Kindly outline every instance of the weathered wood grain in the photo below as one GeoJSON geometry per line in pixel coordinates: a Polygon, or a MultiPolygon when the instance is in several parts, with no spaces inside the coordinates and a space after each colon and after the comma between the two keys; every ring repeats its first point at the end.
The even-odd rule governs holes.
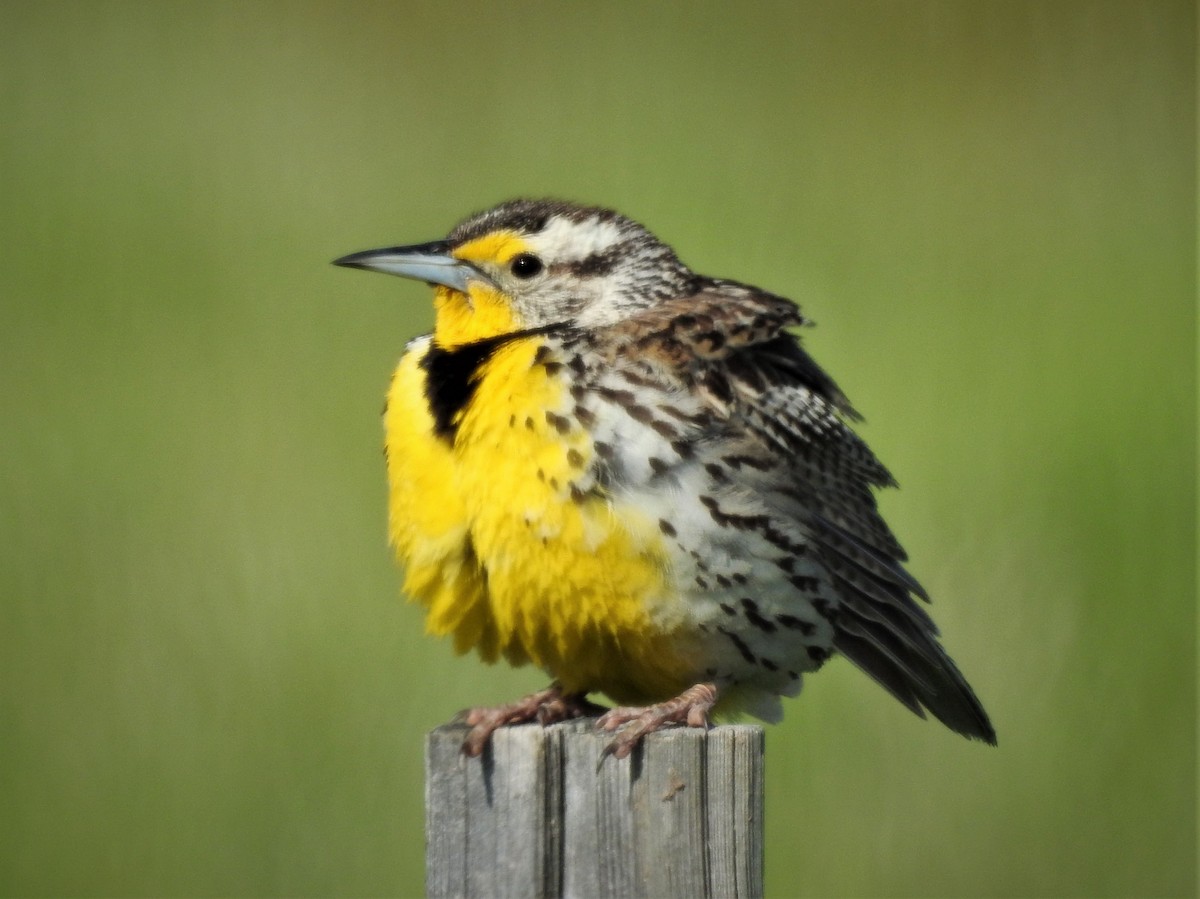
{"type": "Polygon", "coordinates": [[[427,893],[434,897],[705,897],[753,897],[762,895],[763,733],[758,726],[728,725],[706,730],[682,728],[651,734],[629,759],[599,758],[610,736],[595,732],[591,721],[577,721],[545,728],[534,725],[500,729],[481,758],[469,759],[460,752],[465,726],[448,724],[428,734],[426,746],[426,833],[427,893]]]}

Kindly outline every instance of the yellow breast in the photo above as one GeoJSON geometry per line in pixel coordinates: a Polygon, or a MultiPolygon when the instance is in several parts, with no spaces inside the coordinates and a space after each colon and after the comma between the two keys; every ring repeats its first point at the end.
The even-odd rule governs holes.
{"type": "Polygon", "coordinates": [[[686,647],[686,609],[672,589],[668,558],[657,524],[613,496],[595,480],[593,438],[570,413],[573,406],[567,385],[537,360],[541,338],[529,337],[503,344],[479,368],[474,393],[458,418],[452,438],[437,433],[429,405],[421,359],[432,344],[418,344],[402,361],[392,382],[385,421],[390,489],[390,537],[406,570],[405,591],[428,607],[427,630],[452,635],[459,652],[475,647],[488,662],[502,654],[515,663],[532,660],[571,690],[601,690],[623,703],[665,698],[688,686],[696,665],[686,647]]]}

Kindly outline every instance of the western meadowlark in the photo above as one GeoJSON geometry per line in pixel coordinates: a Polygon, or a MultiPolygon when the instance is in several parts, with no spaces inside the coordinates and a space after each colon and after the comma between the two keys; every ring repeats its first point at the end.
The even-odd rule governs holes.
{"type": "Polygon", "coordinates": [[[895,481],[846,421],[859,418],[846,398],[787,328],[807,323],[794,303],[753,286],[696,274],[643,226],[611,210],[551,201],[515,200],[465,219],[444,241],[354,253],[335,263],[428,282],[435,287],[433,333],[410,340],[390,384],[384,416],[391,541],[405,570],[404,590],[427,608],[427,631],[452,636],[456,650],[540,667],[555,680],[550,688],[507,706],[470,710],[465,751],[478,755],[495,728],[524,720],[550,721],[596,713],[586,695],[596,690],[623,704],[600,717],[599,726],[615,733],[609,752],[626,756],[645,733],[670,724],[705,725],[714,705],[774,722],[782,716],[780,697],[798,693],[802,679],[838,650],[922,718],[926,709],[957,733],[994,743],[994,728],[967,682],[938,642],[936,625],[916,600],[927,594],[902,566],[907,556],[877,511],[873,490],[895,481]]]}

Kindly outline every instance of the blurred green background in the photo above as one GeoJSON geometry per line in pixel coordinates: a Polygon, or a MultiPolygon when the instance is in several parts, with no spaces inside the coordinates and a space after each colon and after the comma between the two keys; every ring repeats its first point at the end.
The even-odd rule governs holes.
{"type": "Polygon", "coordinates": [[[931,594],[947,643],[994,716],[1001,746],[991,750],[916,719],[842,660],[815,677],[768,736],[768,892],[775,896],[1160,896],[1192,894],[1196,883],[1196,562],[1195,5],[1185,2],[803,2],[772,5],[666,4],[111,3],[97,0],[0,5],[0,893],[7,895],[413,895],[422,892],[422,734],[465,705],[502,700],[543,685],[538,671],[490,669],[423,636],[419,610],[402,602],[386,545],[378,412],[389,373],[406,339],[430,327],[429,291],[419,285],[331,268],[328,260],[356,249],[437,238],[465,214],[515,195],[555,195],[613,206],[648,224],[702,272],[750,281],[797,299],[820,326],[804,338],[870,420],[861,430],[905,486],[882,501],[931,594]]]}

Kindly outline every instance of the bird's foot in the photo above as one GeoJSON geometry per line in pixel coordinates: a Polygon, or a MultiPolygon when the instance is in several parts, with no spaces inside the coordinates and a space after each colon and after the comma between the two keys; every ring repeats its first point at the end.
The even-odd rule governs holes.
{"type": "Polygon", "coordinates": [[[471,727],[463,743],[463,754],[474,757],[479,756],[493,733],[503,726],[536,721],[544,726],[563,721],[583,717],[592,717],[604,712],[605,708],[587,700],[585,693],[565,693],[557,682],[546,689],[526,696],[516,702],[494,707],[479,707],[466,710],[455,717],[471,727]]]}
{"type": "Polygon", "coordinates": [[[666,727],[679,725],[708,728],[709,724],[709,715],[718,697],[717,686],[712,683],[701,683],[689,688],[678,696],[665,702],[646,707],[616,707],[601,716],[596,725],[602,730],[616,733],[612,741],[606,746],[601,755],[601,761],[610,755],[620,759],[628,756],[645,735],[666,727]]]}

